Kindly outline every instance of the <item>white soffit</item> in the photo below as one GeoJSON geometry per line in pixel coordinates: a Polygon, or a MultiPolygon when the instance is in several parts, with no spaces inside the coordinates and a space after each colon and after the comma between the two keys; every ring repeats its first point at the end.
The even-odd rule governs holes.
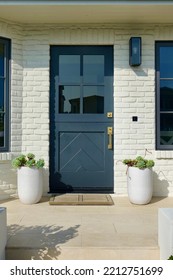
{"type": "Polygon", "coordinates": [[[21,23],[92,23],[173,23],[173,1],[69,1],[37,1],[4,1],[0,0],[0,18],[21,23]]]}

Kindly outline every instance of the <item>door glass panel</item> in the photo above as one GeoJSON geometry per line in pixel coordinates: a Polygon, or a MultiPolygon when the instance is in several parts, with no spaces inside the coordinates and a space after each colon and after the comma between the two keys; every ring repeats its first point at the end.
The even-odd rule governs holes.
{"type": "Polygon", "coordinates": [[[0,113],[0,147],[4,147],[4,114],[2,113],[0,113]]]}
{"type": "Polygon", "coordinates": [[[84,86],[83,89],[83,113],[94,113],[92,114],[101,113],[99,114],[104,113],[104,86],[84,86]]]}
{"type": "Polygon", "coordinates": [[[102,55],[84,55],[83,58],[83,77],[84,83],[93,83],[97,84],[104,83],[104,56],[102,55]]]}
{"type": "Polygon", "coordinates": [[[0,76],[4,76],[4,45],[2,44],[0,44],[0,76]]]}
{"type": "Polygon", "coordinates": [[[160,144],[163,145],[172,145],[173,143],[173,114],[166,113],[162,113],[160,117],[160,144]]]}
{"type": "Polygon", "coordinates": [[[173,111],[173,80],[161,80],[160,83],[160,105],[161,111],[171,111],[169,110],[173,111]]]}
{"type": "Polygon", "coordinates": [[[66,86],[63,85],[59,86],[59,113],[74,113],[72,114],[80,113],[80,86],[66,86]]]}
{"type": "Polygon", "coordinates": [[[173,78],[173,66],[172,68],[173,62],[173,47],[160,47],[160,78],[173,78]]]}
{"type": "Polygon", "coordinates": [[[60,55],[59,58],[59,76],[60,82],[61,84],[66,83],[80,83],[80,56],[78,55],[60,55]]]}

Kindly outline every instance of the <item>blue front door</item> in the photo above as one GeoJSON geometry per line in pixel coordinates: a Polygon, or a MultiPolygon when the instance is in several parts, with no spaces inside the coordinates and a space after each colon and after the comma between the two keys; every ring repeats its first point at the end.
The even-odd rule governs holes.
{"type": "Polygon", "coordinates": [[[113,192],[113,46],[51,46],[50,81],[51,79],[50,102],[50,192],[54,193],[69,192],[113,192]]]}

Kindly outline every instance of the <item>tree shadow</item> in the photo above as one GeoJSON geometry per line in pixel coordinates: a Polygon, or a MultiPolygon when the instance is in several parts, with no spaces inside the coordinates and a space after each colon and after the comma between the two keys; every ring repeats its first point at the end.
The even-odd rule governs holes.
{"type": "Polygon", "coordinates": [[[6,259],[12,260],[13,259],[21,260],[25,259],[46,260],[54,260],[58,259],[59,255],[61,254],[61,250],[60,246],[66,243],[70,240],[78,236],[78,229],[81,225],[76,225],[72,227],[66,229],[62,226],[50,225],[51,226],[46,225],[40,226],[24,226],[16,224],[13,224],[7,227],[8,233],[8,237],[6,252],[6,259]]]}
{"type": "Polygon", "coordinates": [[[16,170],[13,170],[10,162],[2,162],[0,165],[0,203],[1,201],[1,200],[5,200],[7,199],[12,195],[16,193],[16,187],[17,181],[16,170]],[[10,189],[10,195],[9,192],[9,187],[10,189]]]}
{"type": "Polygon", "coordinates": [[[0,201],[0,206],[5,203],[16,200],[18,200],[18,197],[12,196],[9,197],[5,199],[1,200],[0,201]]]}

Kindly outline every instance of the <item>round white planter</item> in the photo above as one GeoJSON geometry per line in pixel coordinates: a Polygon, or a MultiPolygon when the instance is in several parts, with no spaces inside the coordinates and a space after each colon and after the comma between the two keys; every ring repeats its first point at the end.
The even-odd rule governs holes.
{"type": "Polygon", "coordinates": [[[17,175],[18,183],[18,195],[21,202],[25,204],[33,204],[39,202],[42,196],[43,190],[42,170],[42,167],[41,169],[25,167],[22,167],[18,169],[18,177],[17,175]]]}
{"type": "Polygon", "coordinates": [[[128,194],[130,202],[136,204],[146,204],[150,202],[153,194],[153,173],[152,169],[147,168],[145,169],[141,169],[134,167],[130,167],[128,168],[127,177],[127,182],[128,194]]]}

